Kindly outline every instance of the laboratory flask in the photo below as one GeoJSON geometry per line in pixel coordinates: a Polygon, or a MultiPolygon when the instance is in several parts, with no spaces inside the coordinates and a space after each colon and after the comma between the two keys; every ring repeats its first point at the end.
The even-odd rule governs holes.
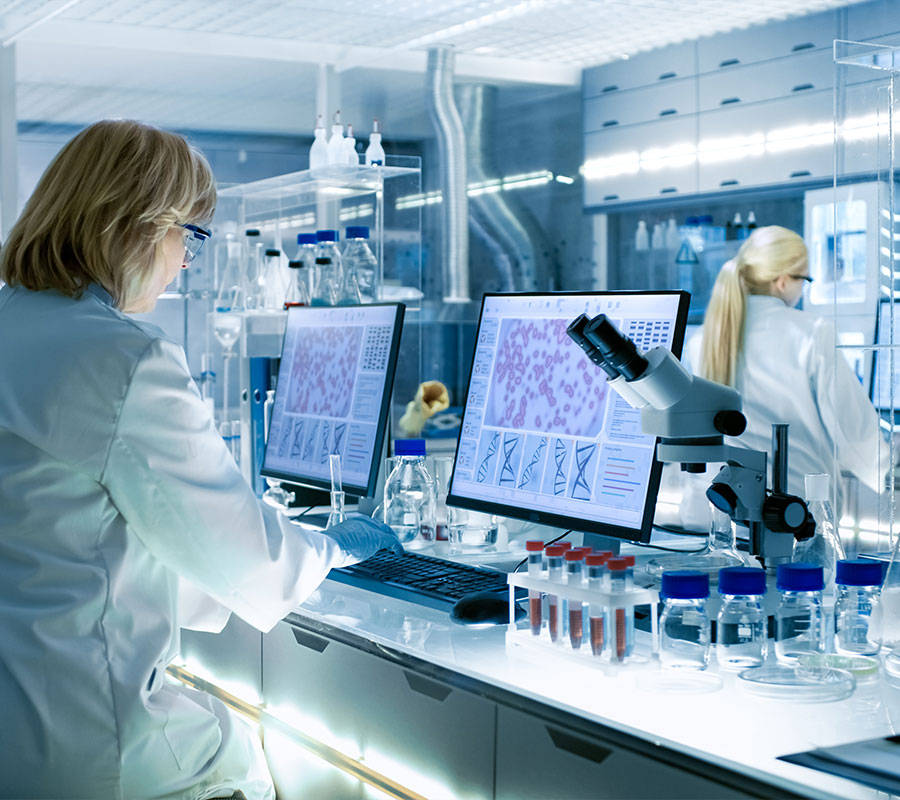
{"type": "Polygon", "coordinates": [[[837,528],[830,500],[831,482],[830,476],[826,474],[806,474],[805,479],[805,494],[809,510],[815,520],[815,534],[807,539],[795,541],[793,546],[792,561],[816,564],[822,566],[825,591],[829,592],[833,589],[835,568],[837,561],[845,558],[843,547],[837,532],[837,528]]]}
{"type": "Polygon", "coordinates": [[[433,544],[435,537],[435,487],[434,480],[425,467],[425,442],[421,439],[397,439],[395,443],[395,466],[385,482],[384,497],[384,518],[386,524],[393,528],[401,543],[410,548],[420,548],[433,544]]]}

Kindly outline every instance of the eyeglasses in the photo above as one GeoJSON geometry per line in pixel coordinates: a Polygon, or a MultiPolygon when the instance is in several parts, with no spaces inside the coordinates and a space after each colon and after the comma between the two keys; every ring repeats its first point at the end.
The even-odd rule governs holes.
{"type": "Polygon", "coordinates": [[[788,276],[794,279],[801,280],[810,283],[812,283],[814,279],[808,275],[794,275],[792,274],[788,276]]]}
{"type": "Polygon", "coordinates": [[[193,224],[179,224],[185,231],[184,235],[185,263],[190,263],[199,253],[204,243],[211,235],[211,231],[205,229],[193,224]]]}

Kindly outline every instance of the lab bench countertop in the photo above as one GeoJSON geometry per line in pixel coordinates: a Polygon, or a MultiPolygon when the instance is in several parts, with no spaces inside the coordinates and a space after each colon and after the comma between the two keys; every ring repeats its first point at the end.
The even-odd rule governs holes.
{"type": "MultiPolygon", "coordinates": [[[[542,653],[507,641],[507,625],[480,629],[453,624],[446,613],[328,580],[302,605],[285,619],[288,624],[337,640],[395,662],[409,669],[523,710],[590,729],[665,751],[697,766],[698,762],[787,793],[838,800],[886,798],[886,794],[849,780],[777,760],[777,756],[895,734],[900,723],[900,681],[895,687],[882,671],[876,679],[859,683],[851,696],[841,701],[811,703],[787,702],[756,697],[743,689],[736,674],[718,669],[713,655],[710,666],[696,681],[669,682],[657,659],[612,669],[568,657],[563,653],[542,653]]],[[[637,630],[636,637],[650,636],[637,630]]]]}

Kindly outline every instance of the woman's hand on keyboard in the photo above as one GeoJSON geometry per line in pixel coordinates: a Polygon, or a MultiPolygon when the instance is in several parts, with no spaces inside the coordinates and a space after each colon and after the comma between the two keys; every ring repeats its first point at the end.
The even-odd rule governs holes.
{"type": "Polygon", "coordinates": [[[345,562],[344,566],[366,560],[381,549],[387,549],[398,553],[403,552],[403,548],[393,530],[385,524],[363,516],[353,518],[327,529],[322,533],[333,538],[341,548],[350,558],[345,562]]]}

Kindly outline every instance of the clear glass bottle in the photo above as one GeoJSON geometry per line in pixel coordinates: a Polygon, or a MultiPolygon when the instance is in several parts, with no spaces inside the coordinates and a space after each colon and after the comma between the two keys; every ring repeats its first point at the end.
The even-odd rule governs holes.
{"type": "Polygon", "coordinates": [[[306,306],[310,304],[307,277],[307,270],[303,261],[292,260],[288,262],[288,266],[291,277],[289,282],[284,304],[285,308],[296,306],[306,306]]]}
{"type": "Polygon", "coordinates": [[[660,622],[660,660],[664,668],[705,670],[708,664],[710,651],[711,627],[706,607],[706,601],[709,596],[709,575],[692,569],[663,572],[661,594],[664,604],[660,622]]]}
{"type": "Polygon", "coordinates": [[[717,617],[717,633],[716,654],[719,665],[724,669],[734,670],[760,666],[765,662],[768,650],[767,619],[762,603],[766,590],[766,573],[762,569],[747,567],[728,567],[719,570],[718,591],[722,598],[722,604],[717,617]]]}
{"type": "Polygon", "coordinates": [[[227,312],[244,310],[244,297],[243,274],[240,242],[235,238],[236,226],[233,222],[225,227],[225,262],[223,270],[219,276],[215,306],[215,312],[227,312]]]}
{"type": "Polygon", "coordinates": [[[846,558],[842,544],[838,535],[830,500],[831,482],[830,476],[826,474],[806,474],[805,479],[805,494],[809,509],[816,522],[815,535],[805,540],[795,541],[793,547],[792,562],[810,563],[822,566],[825,591],[830,593],[834,585],[834,573],[837,560],[846,558]]]}
{"type": "MultiPolygon", "coordinates": [[[[542,576],[544,545],[543,540],[530,540],[526,542],[528,576],[539,580],[542,576]]],[[[543,618],[542,613],[542,591],[529,589],[529,617],[532,634],[537,637],[541,634],[543,618]]]]}
{"type": "Polygon", "coordinates": [[[310,301],[316,296],[316,291],[318,282],[317,278],[318,274],[315,262],[317,245],[317,238],[315,233],[302,233],[297,235],[297,250],[292,260],[304,263],[304,269],[310,301]]]}
{"type": "Polygon", "coordinates": [[[344,269],[346,274],[345,282],[349,280],[349,276],[353,273],[358,290],[359,302],[371,303],[376,301],[379,293],[377,284],[378,262],[368,243],[370,232],[368,226],[348,226],[345,231],[347,240],[342,255],[344,269]]]}
{"type": "Polygon", "coordinates": [[[320,230],[315,233],[317,238],[316,253],[316,262],[318,274],[318,280],[317,291],[313,298],[313,305],[336,305],[340,299],[344,280],[343,272],[342,257],[337,245],[339,236],[336,230],[320,230]]]}
{"type": "Polygon", "coordinates": [[[877,655],[880,649],[880,631],[877,623],[880,616],[880,596],[882,577],[881,562],[866,559],[838,560],[836,572],[835,635],[835,652],[851,655],[877,655]]]}
{"type": "MultiPolygon", "coordinates": [[[[562,583],[564,579],[564,556],[566,549],[561,543],[547,546],[546,551],[548,578],[549,582],[562,583]]],[[[551,642],[555,643],[559,640],[562,627],[560,616],[560,604],[558,595],[548,593],[546,597],[547,601],[548,631],[551,642]]]]}
{"type": "Polygon", "coordinates": [[[281,251],[274,248],[264,250],[264,268],[262,272],[261,289],[263,300],[263,307],[267,310],[283,310],[287,290],[287,286],[281,264],[281,251]]]}
{"type": "Polygon", "coordinates": [[[775,653],[779,662],[790,665],[796,664],[800,655],[824,652],[824,635],[825,623],[822,596],[824,585],[822,566],[803,562],[777,565],[776,585],[780,595],[780,600],[775,612],[775,653]]]}
{"type": "MultiPolygon", "coordinates": [[[[577,600],[567,600],[567,616],[569,640],[572,649],[577,650],[581,648],[584,636],[584,604],[577,600]]],[[[566,586],[582,588],[583,583],[583,562],[585,555],[584,550],[580,548],[574,548],[565,554],[564,558],[566,570],[566,586]]]]}
{"type": "MultiPolygon", "coordinates": [[[[606,609],[602,603],[590,603],[588,611],[589,621],[589,638],[593,656],[601,657],[605,648],[606,632],[606,609]]],[[[606,563],[612,554],[608,551],[602,551],[589,554],[585,557],[585,563],[587,574],[587,584],[590,591],[607,591],[607,574],[606,563]]]]}
{"type": "Polygon", "coordinates": [[[434,480],[425,467],[425,441],[421,439],[397,439],[395,443],[395,465],[385,483],[384,494],[384,509],[385,523],[392,527],[401,543],[412,549],[430,546],[435,541],[435,515],[436,497],[434,480]]]}
{"type": "MultiPolygon", "coordinates": [[[[613,608],[613,613],[610,619],[611,627],[609,634],[611,638],[612,656],[613,661],[623,661],[633,653],[634,631],[634,606],[621,606],[613,608]]],[[[632,588],[632,581],[629,573],[634,564],[624,557],[614,557],[608,559],[606,564],[609,575],[609,589],[611,593],[624,593],[632,588]]]]}

